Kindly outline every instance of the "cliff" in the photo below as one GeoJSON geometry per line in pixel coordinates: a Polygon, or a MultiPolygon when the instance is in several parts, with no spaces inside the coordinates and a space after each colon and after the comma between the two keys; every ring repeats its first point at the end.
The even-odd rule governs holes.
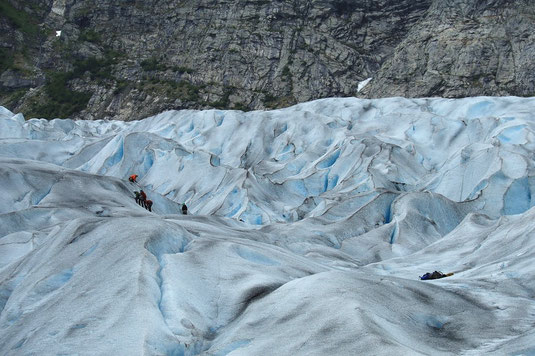
{"type": "Polygon", "coordinates": [[[0,104],[31,117],[112,118],[126,120],[137,119],[169,109],[194,109],[213,108],[250,110],[282,107],[318,98],[340,96],[382,97],[395,95],[408,97],[435,96],[455,97],[481,95],[513,95],[526,96],[534,94],[533,34],[529,31],[535,21],[535,7],[526,0],[513,2],[492,0],[474,2],[463,0],[435,1],[431,0],[375,1],[328,0],[321,1],[209,0],[85,0],[0,0],[0,29],[4,34],[0,40],[0,104]],[[357,94],[358,82],[371,77],[373,81],[357,94]]]}

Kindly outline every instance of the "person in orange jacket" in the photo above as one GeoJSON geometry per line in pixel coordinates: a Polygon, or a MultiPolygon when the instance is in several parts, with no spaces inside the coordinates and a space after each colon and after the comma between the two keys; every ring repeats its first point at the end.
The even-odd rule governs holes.
{"type": "Polygon", "coordinates": [[[136,182],[138,176],[137,174],[133,174],[129,177],[129,181],[133,183],[137,183],[136,182]]]}

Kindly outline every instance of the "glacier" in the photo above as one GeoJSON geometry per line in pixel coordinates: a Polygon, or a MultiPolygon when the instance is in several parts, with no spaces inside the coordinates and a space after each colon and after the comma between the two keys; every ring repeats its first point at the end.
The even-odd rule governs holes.
{"type": "Polygon", "coordinates": [[[0,165],[3,202],[0,206],[0,349],[4,355],[305,355],[408,354],[412,355],[535,354],[534,203],[535,177],[535,98],[501,97],[388,99],[328,98],[273,111],[170,111],[139,121],[88,121],[29,119],[0,107],[0,165]],[[133,192],[142,188],[154,203],[152,213],[135,204],[133,192]],[[417,276],[436,270],[455,273],[449,278],[421,282],[417,276]],[[128,175],[139,174],[138,183],[128,182],[128,175]],[[188,205],[189,215],[181,215],[182,202],[188,205]]]}

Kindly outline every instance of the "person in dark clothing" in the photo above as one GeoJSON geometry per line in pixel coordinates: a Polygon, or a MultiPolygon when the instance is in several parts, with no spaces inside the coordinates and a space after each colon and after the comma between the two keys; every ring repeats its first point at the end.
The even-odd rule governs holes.
{"type": "Polygon", "coordinates": [[[422,276],[420,276],[420,279],[423,280],[439,279],[441,278],[448,277],[454,274],[455,273],[449,273],[445,274],[439,271],[435,271],[432,273],[427,273],[422,276]]]}
{"type": "Polygon", "coordinates": [[[138,205],[140,204],[141,197],[140,192],[136,191],[134,191],[135,196],[135,200],[138,205]]]}
{"type": "Polygon", "coordinates": [[[182,205],[182,213],[183,215],[187,215],[188,213],[188,209],[185,203],[182,205]]]}
{"type": "Polygon", "coordinates": [[[150,200],[146,200],[145,203],[146,209],[150,212],[152,211],[151,208],[153,204],[154,203],[150,200]]]}
{"type": "Polygon", "coordinates": [[[142,190],[140,190],[140,202],[142,207],[146,207],[145,203],[147,199],[147,197],[144,191],[142,190]]]}

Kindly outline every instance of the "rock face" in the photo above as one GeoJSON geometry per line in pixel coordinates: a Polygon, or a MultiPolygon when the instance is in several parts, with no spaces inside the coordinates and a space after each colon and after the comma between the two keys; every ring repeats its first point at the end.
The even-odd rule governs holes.
{"type": "Polygon", "coordinates": [[[281,107],[318,98],[340,96],[382,97],[395,95],[410,96],[530,95],[534,93],[533,35],[530,30],[534,23],[535,6],[523,1],[490,0],[474,2],[463,0],[436,1],[430,0],[376,1],[330,0],[317,1],[211,0],[105,0],[33,0],[27,1],[1,0],[0,30],[7,34],[0,41],[0,104],[29,116],[52,117],[136,119],[169,109],[219,108],[249,110],[281,107]],[[358,82],[371,77],[375,78],[357,94],[358,82]]]}
{"type": "Polygon", "coordinates": [[[471,1],[457,0],[435,1],[423,19],[415,26],[381,67],[369,89],[368,95],[372,97],[382,97],[399,95],[411,97],[432,96],[459,97],[481,95],[506,95],[529,96],[535,95],[535,63],[533,59],[535,52],[535,34],[532,30],[535,23],[535,3],[527,0],[514,1],[500,0],[471,1]]]}

